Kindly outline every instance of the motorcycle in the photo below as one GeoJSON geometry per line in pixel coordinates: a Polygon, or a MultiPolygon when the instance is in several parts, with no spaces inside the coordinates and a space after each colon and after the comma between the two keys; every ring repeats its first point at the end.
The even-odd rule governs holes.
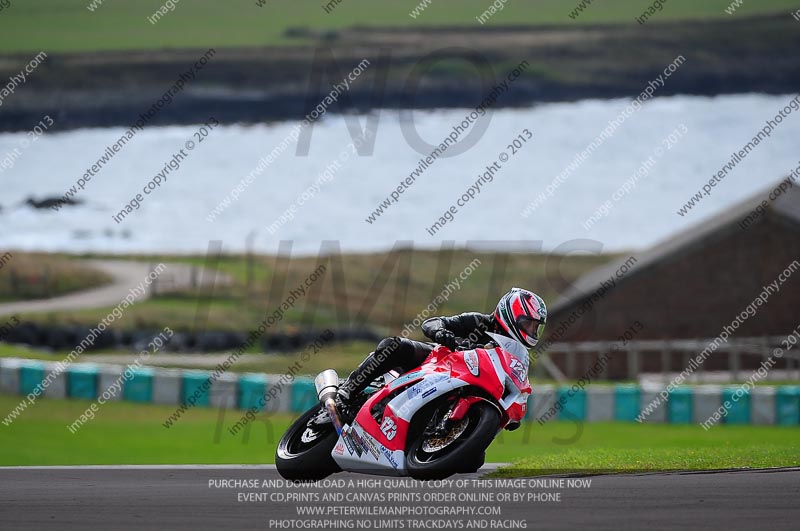
{"type": "Polygon", "coordinates": [[[280,440],[276,452],[276,467],[281,476],[290,480],[318,480],[340,471],[348,471],[393,476],[410,476],[417,479],[443,479],[453,474],[475,472],[483,465],[486,449],[502,429],[513,430],[520,426],[531,390],[528,378],[529,359],[527,349],[514,339],[490,333],[493,343],[483,347],[452,351],[438,344],[420,367],[401,375],[393,371],[377,379],[356,398],[357,413],[351,422],[343,421],[335,403],[336,392],[340,383],[336,371],[329,369],[316,376],[315,385],[320,403],[309,409],[292,424],[280,440]]]}

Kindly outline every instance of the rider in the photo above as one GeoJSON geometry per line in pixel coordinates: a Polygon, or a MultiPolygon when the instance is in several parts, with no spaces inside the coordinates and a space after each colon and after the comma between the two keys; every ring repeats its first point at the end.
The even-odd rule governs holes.
{"type": "MultiPolygon", "coordinates": [[[[547,316],[546,305],[542,298],[530,291],[515,287],[502,296],[493,314],[470,312],[450,317],[432,317],[423,322],[422,331],[426,337],[453,350],[461,346],[486,345],[492,341],[487,332],[497,333],[515,339],[528,347],[534,347],[542,336],[547,316]]],[[[376,348],[349,376],[338,390],[339,404],[343,411],[350,411],[355,399],[376,377],[396,368],[406,372],[422,364],[433,349],[435,345],[398,337],[389,337],[379,342],[376,348]]]]}

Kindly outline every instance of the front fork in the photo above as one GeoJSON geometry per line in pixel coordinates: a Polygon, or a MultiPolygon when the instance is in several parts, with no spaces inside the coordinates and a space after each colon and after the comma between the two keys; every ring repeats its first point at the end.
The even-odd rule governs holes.
{"type": "MultiPolygon", "coordinates": [[[[478,402],[483,401],[487,402],[497,409],[501,416],[501,419],[507,418],[504,413],[495,403],[480,396],[470,395],[472,396],[460,397],[457,399],[455,404],[451,409],[450,414],[444,419],[451,421],[456,421],[462,419],[472,405],[478,402]]],[[[520,424],[517,422],[508,422],[505,426],[505,430],[512,431],[518,428],[520,424]]]]}
{"type": "Polygon", "coordinates": [[[484,399],[474,396],[458,396],[449,406],[449,412],[443,415],[440,421],[434,426],[429,425],[426,433],[432,435],[445,433],[449,428],[452,423],[460,421],[468,411],[473,404],[484,399]]]}

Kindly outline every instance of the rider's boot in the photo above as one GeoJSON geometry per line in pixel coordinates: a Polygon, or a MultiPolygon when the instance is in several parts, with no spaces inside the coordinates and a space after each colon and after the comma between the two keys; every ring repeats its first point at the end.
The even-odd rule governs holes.
{"type": "Polygon", "coordinates": [[[339,388],[337,392],[336,402],[336,406],[341,416],[342,421],[349,424],[354,419],[357,412],[355,400],[359,395],[378,375],[379,363],[374,359],[374,351],[362,361],[359,365],[346,379],[339,388]]]}
{"type": "Polygon", "coordinates": [[[360,393],[369,386],[369,384],[379,376],[387,372],[397,365],[396,353],[401,347],[401,342],[399,338],[394,337],[384,339],[377,345],[376,350],[364,359],[339,388],[337,394],[337,408],[341,408],[342,421],[351,422],[357,412],[356,400],[360,393]]]}

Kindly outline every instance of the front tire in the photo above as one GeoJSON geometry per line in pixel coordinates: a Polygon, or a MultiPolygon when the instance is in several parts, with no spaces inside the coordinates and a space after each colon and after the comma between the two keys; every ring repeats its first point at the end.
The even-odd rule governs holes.
{"type": "Polygon", "coordinates": [[[307,411],[292,424],[278,443],[275,460],[277,470],[282,477],[288,480],[315,480],[322,479],[341,470],[332,457],[331,453],[338,437],[332,423],[318,424],[310,422],[324,410],[320,405],[316,405],[307,411]]]}
{"type": "MultiPolygon", "coordinates": [[[[474,404],[469,410],[460,423],[454,423],[448,433],[455,434],[448,442],[448,436],[440,437],[432,436],[427,428],[423,430],[410,442],[407,452],[407,470],[410,476],[416,479],[442,479],[456,473],[473,472],[483,465],[486,449],[497,434],[500,423],[500,413],[494,406],[482,401],[474,404]]],[[[438,408],[431,419],[426,419],[429,427],[438,424],[442,414],[447,412],[449,408],[438,408]]]]}

